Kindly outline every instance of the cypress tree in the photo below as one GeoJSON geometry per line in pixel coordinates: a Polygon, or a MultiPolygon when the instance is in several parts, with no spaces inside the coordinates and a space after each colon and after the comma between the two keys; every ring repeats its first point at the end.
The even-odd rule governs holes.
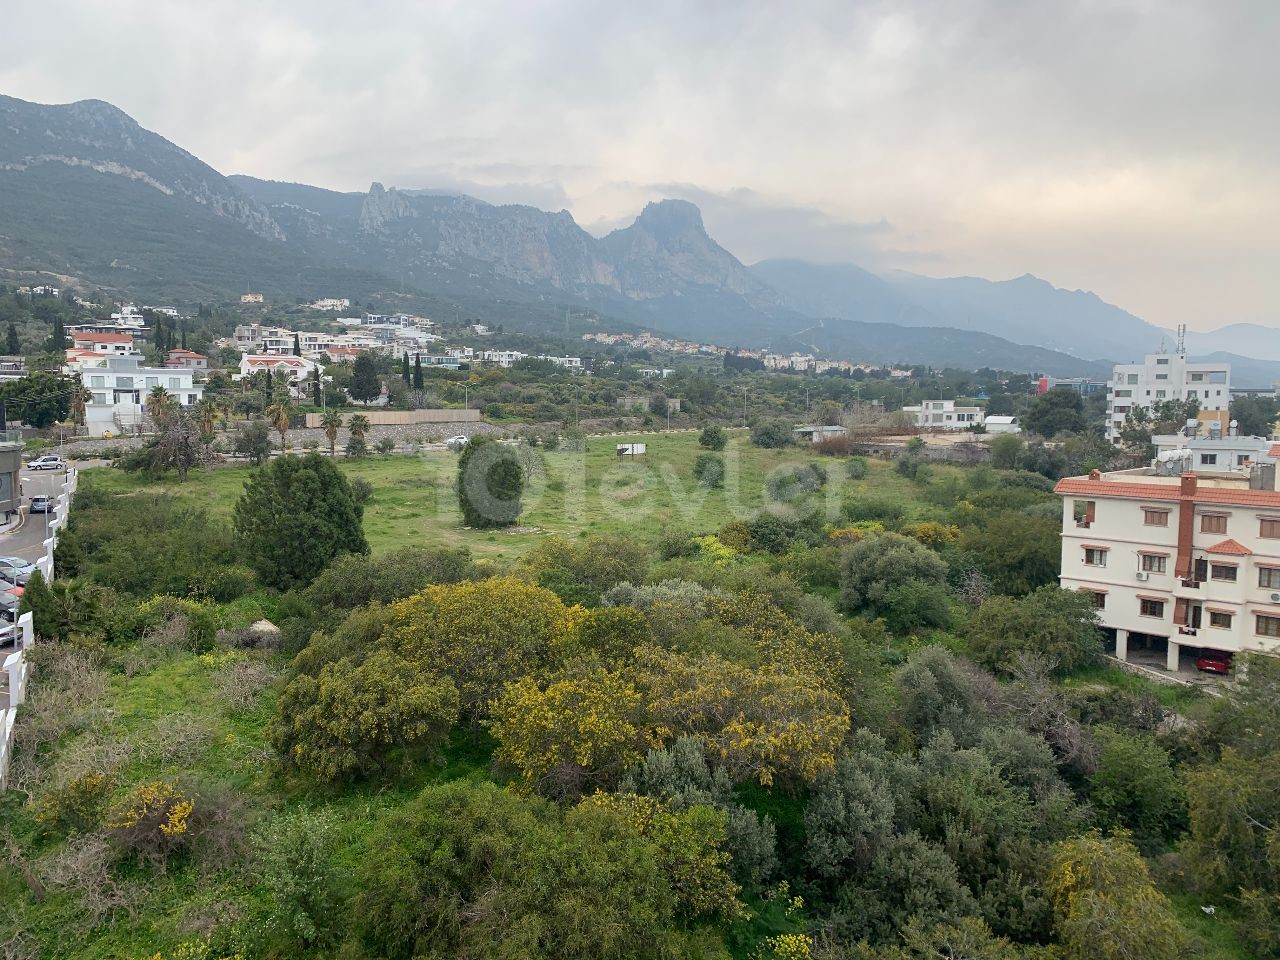
{"type": "Polygon", "coordinates": [[[21,346],[19,336],[14,323],[10,322],[8,326],[6,350],[9,355],[14,356],[21,354],[21,346]]]}
{"type": "Polygon", "coordinates": [[[413,370],[412,383],[413,388],[417,390],[422,390],[424,386],[423,373],[420,354],[415,354],[414,366],[413,370]]]}
{"type": "Polygon", "coordinates": [[[404,352],[402,356],[401,375],[406,386],[411,384],[411,377],[408,352],[404,352]]]}

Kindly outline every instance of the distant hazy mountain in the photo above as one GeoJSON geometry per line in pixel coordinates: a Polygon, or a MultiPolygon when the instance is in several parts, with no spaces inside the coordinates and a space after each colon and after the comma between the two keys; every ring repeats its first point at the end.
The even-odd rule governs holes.
{"type": "MultiPolygon", "coordinates": [[[[1228,325],[1208,333],[1193,331],[1187,332],[1187,347],[1193,354],[1221,351],[1261,361],[1280,361],[1280,329],[1247,323],[1228,325]]],[[[1170,333],[1171,342],[1174,335],[1170,333]]]]}
{"type": "Polygon", "coordinates": [[[216,300],[252,287],[276,301],[319,296],[405,296],[415,308],[496,320],[518,329],[562,331],[566,311],[607,324],[634,324],[710,343],[822,352],[862,360],[997,367],[1071,375],[1101,371],[1094,358],[1130,351],[1148,325],[1089,294],[1060,291],[1032,277],[997,285],[983,280],[934,280],[902,274],[881,278],[851,265],[829,266],[774,260],[749,269],[708,235],[697,207],[675,199],[647,205],[632,224],[599,239],[582,230],[568,212],[486,203],[457,193],[388,189],[375,182],[367,193],[345,193],[242,176],[226,177],[113,107],[97,101],[47,107],[0,96],[0,270],[43,271],[136,295],[216,300]]]}

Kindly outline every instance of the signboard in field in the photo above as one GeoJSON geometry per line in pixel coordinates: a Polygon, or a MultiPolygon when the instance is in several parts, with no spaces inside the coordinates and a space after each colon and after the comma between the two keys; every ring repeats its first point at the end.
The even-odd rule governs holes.
{"type": "Polygon", "coordinates": [[[619,459],[629,456],[633,457],[646,454],[646,444],[642,443],[620,443],[616,445],[617,455],[619,459]]]}

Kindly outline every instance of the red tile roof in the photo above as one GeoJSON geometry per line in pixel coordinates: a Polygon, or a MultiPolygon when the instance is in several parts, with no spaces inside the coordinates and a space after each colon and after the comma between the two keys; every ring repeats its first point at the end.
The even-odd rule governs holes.
{"type": "Polygon", "coordinates": [[[173,357],[183,357],[190,358],[207,359],[207,357],[196,352],[181,348],[177,348],[168,351],[166,356],[173,357]]]}
{"type": "Polygon", "coordinates": [[[1233,539],[1227,539],[1207,548],[1206,553],[1241,556],[1252,555],[1253,551],[1233,539]]]}
{"type": "Polygon", "coordinates": [[[1274,443],[1269,447],[1268,455],[1276,458],[1280,458],[1280,443],[1274,443]]]}
{"type": "MultiPolygon", "coordinates": [[[[1159,501],[1179,501],[1179,485],[1120,481],[1095,480],[1087,477],[1071,477],[1060,480],[1054,489],[1057,494],[1075,494],[1102,497],[1159,501]]],[[[1240,506],[1280,507],[1280,492],[1274,491],[1202,486],[1196,490],[1192,498],[1195,502],[1228,504],[1240,506]]]]}

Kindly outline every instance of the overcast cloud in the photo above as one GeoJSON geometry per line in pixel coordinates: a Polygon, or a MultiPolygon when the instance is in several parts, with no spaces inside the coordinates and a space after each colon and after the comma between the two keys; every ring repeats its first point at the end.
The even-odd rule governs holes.
{"type": "Polygon", "coordinates": [[[304,0],[7,0],[0,92],[42,102],[106,99],[222,171],[363,191],[374,179],[404,187],[460,189],[489,200],[567,209],[593,233],[629,221],[646,200],[679,195],[701,204],[711,233],[745,261],[786,256],[1001,279],[1032,272],[1067,288],[1087,288],[1157,324],[1209,328],[1238,320],[1280,325],[1277,228],[1280,218],[1280,2],[1218,0],[923,0],[763,3],[420,2],[304,0]]]}

